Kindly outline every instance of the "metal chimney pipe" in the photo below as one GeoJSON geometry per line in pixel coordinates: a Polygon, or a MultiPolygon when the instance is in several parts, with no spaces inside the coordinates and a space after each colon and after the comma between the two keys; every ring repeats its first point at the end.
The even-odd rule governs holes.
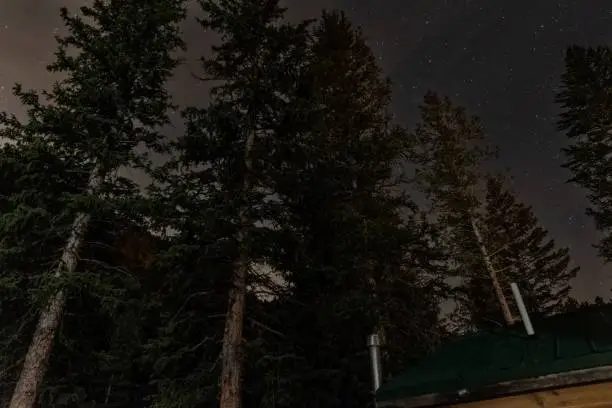
{"type": "Polygon", "coordinates": [[[511,283],[511,289],[517,304],[521,318],[527,333],[530,336],[535,334],[534,329],[531,322],[528,312],[525,305],[521,294],[517,284],[515,283],[511,283]]]}
{"type": "Polygon", "coordinates": [[[376,392],[381,385],[382,373],[381,368],[380,345],[380,339],[378,334],[370,334],[367,339],[367,344],[369,351],[371,363],[372,376],[373,386],[373,391],[376,392]]]}

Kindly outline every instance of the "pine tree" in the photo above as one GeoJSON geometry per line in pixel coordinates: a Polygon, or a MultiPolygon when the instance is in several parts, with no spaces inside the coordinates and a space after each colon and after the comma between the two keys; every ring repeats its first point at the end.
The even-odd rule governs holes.
{"type": "MultiPolygon", "coordinates": [[[[491,262],[500,268],[501,280],[506,287],[515,282],[519,286],[528,311],[542,315],[548,315],[564,311],[569,300],[570,282],[578,272],[579,268],[572,267],[568,248],[558,249],[554,241],[548,237],[548,232],[538,225],[538,221],[530,207],[518,201],[514,195],[504,187],[502,179],[491,177],[487,183],[483,236],[487,246],[494,249],[491,255],[491,262]]],[[[487,284],[481,279],[473,278],[463,288],[467,293],[467,302],[469,306],[472,322],[481,327],[486,326],[486,322],[500,321],[502,318],[495,298],[491,294],[487,284]]],[[[515,299],[509,299],[510,303],[516,311],[515,299]]]]}
{"type": "Polygon", "coordinates": [[[259,368],[267,382],[261,385],[263,403],[287,406],[312,406],[365,405],[371,401],[370,375],[365,345],[366,335],[378,331],[390,340],[394,361],[403,361],[406,342],[415,345],[414,352],[422,351],[435,342],[437,323],[437,304],[431,276],[436,255],[425,238],[427,228],[411,215],[414,210],[412,202],[399,192],[394,172],[399,164],[404,131],[391,123],[389,81],[382,73],[360,30],[353,27],[342,12],[323,13],[313,31],[307,62],[300,76],[300,86],[284,113],[281,129],[289,136],[282,141],[283,153],[268,174],[282,208],[275,219],[279,225],[270,261],[290,289],[272,302],[270,325],[284,336],[269,334],[259,368]]]}
{"type": "Polygon", "coordinates": [[[413,182],[429,199],[432,216],[436,218],[440,229],[445,235],[445,246],[448,256],[448,269],[462,280],[457,290],[458,314],[463,326],[480,328],[514,323],[516,307],[514,300],[509,296],[510,284],[514,282],[519,285],[530,311],[549,314],[563,310],[569,298],[569,281],[576,276],[578,268],[572,268],[568,249],[558,249],[544,228],[538,226],[538,221],[530,208],[516,199],[504,186],[504,177],[493,175],[485,170],[486,161],[495,157],[493,149],[485,146],[484,132],[478,120],[467,116],[462,108],[455,107],[447,100],[428,93],[422,108],[422,122],[411,136],[408,145],[408,156],[416,168],[413,182]]]}
{"type": "Polygon", "coordinates": [[[570,181],[586,189],[591,206],[586,211],[595,221],[598,230],[604,234],[597,246],[602,257],[607,261],[612,260],[612,175],[612,94],[610,90],[612,79],[612,50],[608,47],[586,48],[575,46],[568,48],[565,60],[566,67],[562,79],[561,91],[556,96],[562,110],[559,121],[559,129],[566,132],[570,145],[563,149],[568,161],[563,165],[573,173],[570,181]]]}
{"type": "MultiPolygon", "coordinates": [[[[71,288],[66,314],[62,320],[62,325],[39,398],[39,404],[43,407],[70,405],[88,406],[97,402],[112,405],[118,402],[137,405],[144,405],[152,388],[149,384],[149,367],[142,365],[142,343],[151,324],[155,325],[158,320],[144,312],[146,300],[156,292],[155,277],[150,269],[150,259],[155,241],[144,231],[126,220],[109,223],[110,217],[92,221],[86,238],[87,244],[80,253],[81,262],[105,263],[102,273],[111,274],[117,282],[113,291],[115,298],[108,299],[113,293],[101,293],[100,289],[90,290],[86,287],[71,288]],[[121,274],[128,278],[119,280],[121,274]]],[[[89,266],[80,273],[101,274],[89,266]]],[[[96,284],[109,284],[101,279],[96,284]]]]}
{"type": "MultiPolygon", "coordinates": [[[[60,216],[62,207],[55,191],[56,187],[70,188],[69,183],[57,183],[58,179],[53,177],[41,178],[40,174],[53,174],[58,172],[57,161],[45,160],[34,160],[41,155],[34,149],[27,150],[8,144],[3,146],[0,152],[0,170],[3,175],[3,179],[0,192],[0,215],[1,219],[0,262],[1,271],[0,284],[0,326],[2,341],[0,362],[2,375],[1,402],[2,406],[8,406],[12,389],[15,385],[13,378],[17,376],[26,350],[20,340],[28,335],[36,324],[35,308],[39,305],[34,303],[31,295],[38,277],[41,266],[50,267],[50,259],[55,257],[54,245],[60,245],[63,238],[56,225],[51,224],[49,215],[40,207],[45,207],[60,216]],[[32,186],[32,191],[25,188],[32,186]]],[[[61,220],[57,220],[57,224],[61,225],[61,220]]]]}
{"type": "Polygon", "coordinates": [[[4,346],[9,352],[5,361],[2,396],[8,399],[2,403],[8,407],[11,390],[15,387],[14,378],[18,377],[28,345],[23,340],[36,328],[36,315],[54,289],[54,283],[48,271],[52,270],[57,261],[57,253],[61,251],[73,217],[72,211],[67,211],[65,197],[57,192],[69,195],[78,193],[78,183],[85,180],[72,172],[70,164],[55,155],[42,143],[18,143],[4,145],[0,154],[0,166],[5,177],[2,184],[0,211],[1,223],[0,260],[2,267],[2,323],[4,346]]]}
{"type": "MultiPolygon", "coordinates": [[[[170,198],[164,212],[159,218],[177,232],[171,251],[184,251],[187,247],[196,248],[208,271],[193,287],[222,288],[228,295],[220,357],[220,407],[237,408],[242,405],[243,393],[242,385],[245,354],[247,342],[244,338],[245,322],[250,318],[248,286],[253,280],[252,266],[262,258],[259,246],[270,228],[265,222],[268,218],[266,200],[272,195],[265,183],[265,174],[275,150],[275,142],[282,136],[277,133],[278,112],[286,105],[286,91],[293,88],[306,33],[304,24],[296,26],[282,22],[284,11],[275,0],[240,1],[236,0],[201,0],[200,4],[205,15],[200,21],[204,28],[220,34],[223,43],[213,48],[213,56],[202,60],[205,80],[219,81],[212,91],[212,103],[206,108],[193,107],[185,110],[186,134],[177,142],[177,159],[156,173],[158,182],[170,182],[153,194],[170,198]]],[[[201,393],[193,398],[200,404],[208,398],[201,393]]],[[[179,282],[184,282],[191,278],[185,274],[179,282]]],[[[216,300],[209,299],[212,307],[216,307],[216,300]]]]}
{"type": "Polygon", "coordinates": [[[49,92],[24,91],[19,85],[15,89],[15,94],[29,110],[25,123],[6,113],[0,119],[3,126],[0,136],[12,140],[19,149],[36,154],[30,158],[34,163],[44,161],[55,164],[47,173],[35,174],[23,189],[10,198],[17,203],[12,211],[3,216],[3,231],[10,241],[5,240],[5,253],[15,249],[19,240],[33,238],[22,234],[24,222],[38,216],[54,220],[70,215],[73,220],[66,234],[61,256],[52,272],[44,266],[36,272],[44,279],[41,312],[10,404],[10,408],[31,408],[38,393],[68,296],[67,287],[84,278],[77,275],[78,259],[92,214],[100,212],[112,213],[112,207],[120,211],[122,198],[135,192],[134,186],[117,175],[117,170],[123,166],[131,167],[143,165],[145,158],[133,150],[143,144],[154,146],[160,137],[155,128],[168,123],[167,110],[171,107],[164,83],[177,63],[171,52],[183,45],[178,35],[178,24],[183,16],[182,0],[161,0],[149,2],[97,0],[89,7],[81,7],[79,15],[70,13],[64,7],[60,14],[69,31],[68,36],[59,39],[55,62],[48,67],[49,71],[62,74],[64,78],[56,83],[49,92]],[[58,190],[55,202],[62,201],[64,208],[53,214],[33,188],[44,178],[54,175],[68,183],[73,182],[76,188],[58,190]]]}
{"type": "MultiPolygon", "coordinates": [[[[94,216],[80,255],[79,274],[88,277],[77,282],[70,282],[70,297],[66,306],[68,313],[63,319],[38,401],[41,407],[62,405],[70,401],[80,404],[95,401],[133,401],[147,387],[148,379],[140,381],[133,375],[139,360],[131,357],[140,349],[133,345],[139,341],[136,335],[146,323],[141,314],[128,325],[121,323],[141,308],[142,286],[148,285],[150,278],[139,272],[151,262],[134,255],[133,228],[127,229],[120,223],[112,223],[113,216],[98,213],[94,216]],[[127,326],[132,334],[127,341],[114,335],[126,331],[127,326]],[[134,388],[125,386],[130,382],[134,388]]],[[[41,269],[52,267],[65,239],[72,214],[65,210],[65,203],[57,191],[78,191],[78,186],[62,169],[61,162],[50,155],[43,156],[41,151],[30,151],[5,144],[0,153],[0,168],[4,176],[0,197],[0,214],[11,216],[19,206],[31,206],[39,211],[33,219],[19,218],[19,230],[15,224],[3,238],[1,260],[2,264],[0,314],[0,370],[3,379],[0,385],[1,404],[7,407],[27,348],[25,340],[35,327],[37,310],[45,299],[45,275],[41,269]]]]}
{"type": "Polygon", "coordinates": [[[471,274],[487,280],[501,308],[506,324],[513,324],[514,318],[506,299],[507,288],[502,287],[498,274],[498,268],[491,261],[491,249],[487,246],[483,236],[484,228],[481,209],[483,186],[486,174],[483,168],[484,163],[495,156],[495,152],[484,143],[484,132],[478,118],[468,116],[463,108],[454,106],[448,98],[442,98],[432,92],[428,92],[421,107],[421,121],[406,143],[406,155],[408,160],[416,169],[412,180],[415,187],[423,193],[430,203],[430,211],[435,217],[445,235],[451,263],[450,268],[464,279],[471,279],[471,274]],[[478,270],[467,269],[463,266],[478,264],[478,270]]]}

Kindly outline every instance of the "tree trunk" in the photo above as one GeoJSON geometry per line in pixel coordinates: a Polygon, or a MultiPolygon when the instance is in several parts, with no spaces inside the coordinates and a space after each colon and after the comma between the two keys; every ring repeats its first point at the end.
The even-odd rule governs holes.
{"type": "MultiPolygon", "coordinates": [[[[23,364],[21,372],[8,408],[33,408],[46,371],[56,333],[65,308],[66,295],[64,290],[60,290],[50,297],[41,313],[23,364]]],[[[60,261],[55,273],[55,278],[60,278],[64,271],[70,274],[74,272],[78,263],[78,253],[81,248],[90,220],[90,215],[85,213],[79,213],[74,220],[69,238],[64,247],[60,261]]],[[[91,195],[102,184],[103,178],[100,169],[97,165],[88,181],[88,191],[91,195]]]]}
{"type": "Polygon", "coordinates": [[[222,350],[222,368],[221,379],[220,408],[241,408],[241,388],[243,357],[242,347],[243,333],[243,325],[245,312],[247,265],[243,256],[241,258],[236,264],[233,277],[232,284],[229,294],[229,302],[225,325],[222,350]]]}
{"type": "Polygon", "coordinates": [[[514,323],[514,319],[504,294],[503,289],[498,279],[497,273],[492,263],[485,244],[475,219],[473,215],[470,218],[472,230],[476,239],[485,264],[485,266],[488,272],[502,311],[505,320],[507,325],[511,325],[514,323]]]}
{"type": "MultiPolygon", "coordinates": [[[[234,264],[231,288],[229,292],[229,301],[225,324],[221,354],[222,366],[220,392],[220,408],[241,408],[242,396],[243,338],[243,334],[246,294],[246,284],[249,265],[249,261],[244,244],[250,220],[247,214],[246,208],[242,208],[240,216],[240,229],[237,236],[238,258],[234,264]]],[[[247,195],[251,187],[250,183],[252,167],[251,153],[255,140],[255,132],[251,132],[247,137],[244,150],[245,172],[243,183],[243,199],[247,195]]]]}

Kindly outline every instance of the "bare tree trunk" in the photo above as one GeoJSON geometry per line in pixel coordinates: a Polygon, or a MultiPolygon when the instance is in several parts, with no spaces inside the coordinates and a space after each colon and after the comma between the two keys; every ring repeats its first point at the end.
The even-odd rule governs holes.
{"type": "MultiPolygon", "coordinates": [[[[33,408],[47,368],[57,330],[65,308],[66,296],[64,290],[60,290],[52,295],[41,312],[34,334],[27,352],[21,372],[8,408],[33,408]]],[[[85,213],[78,213],[73,223],[69,238],[64,247],[60,261],[55,273],[55,278],[60,278],[63,272],[72,273],[76,270],[78,259],[78,253],[81,248],[90,220],[90,215],[85,213]]],[[[88,181],[88,190],[90,194],[96,191],[103,181],[103,176],[97,165],[88,181]]]]}
{"type": "Polygon", "coordinates": [[[504,318],[507,324],[510,325],[514,323],[514,319],[504,294],[503,289],[498,279],[497,272],[492,263],[487,249],[477,224],[474,216],[471,216],[470,219],[472,230],[476,239],[485,264],[485,266],[489,274],[492,284],[501,307],[504,318]]]}
{"type": "Polygon", "coordinates": [[[241,408],[243,351],[242,350],[243,332],[243,326],[245,311],[247,266],[244,257],[241,255],[241,259],[236,263],[232,283],[232,287],[229,293],[229,300],[228,311],[226,317],[222,351],[222,368],[221,379],[220,408],[241,408]]]}
{"type": "MultiPolygon", "coordinates": [[[[238,259],[234,264],[231,288],[229,292],[229,302],[224,331],[221,356],[222,364],[220,398],[220,408],[241,408],[242,404],[243,335],[246,294],[246,284],[249,266],[249,259],[244,247],[246,236],[246,230],[250,222],[246,208],[242,208],[240,216],[240,229],[237,236],[238,252],[238,259]]],[[[243,183],[243,197],[250,192],[252,164],[251,152],[255,141],[255,133],[253,130],[247,137],[244,150],[245,172],[243,183]]]]}

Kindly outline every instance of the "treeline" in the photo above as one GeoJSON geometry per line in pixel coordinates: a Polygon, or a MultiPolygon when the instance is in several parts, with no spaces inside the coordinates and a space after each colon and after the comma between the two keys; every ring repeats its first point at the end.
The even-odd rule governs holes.
{"type": "MultiPolygon", "coordinates": [[[[565,248],[558,247],[528,206],[509,189],[506,175],[486,171],[496,153],[478,119],[446,98],[431,92],[424,96],[419,123],[409,129],[394,122],[390,113],[391,87],[361,33],[340,11],[324,12],[317,20],[288,23],[276,0],[200,0],[200,24],[222,38],[210,57],[202,58],[201,80],[214,82],[207,105],[174,107],[165,84],[181,61],[176,56],[184,46],[179,29],[186,12],[182,0],[95,0],[76,15],[63,8],[61,16],[70,34],[58,40],[55,62],[47,69],[62,76],[49,90],[30,91],[16,85],[14,92],[28,111],[24,120],[6,112],[0,116],[0,135],[6,142],[0,150],[0,343],[0,405],[12,408],[51,407],[357,407],[373,403],[365,338],[374,331],[383,337],[385,375],[392,375],[457,331],[514,324],[517,313],[508,285],[517,281],[531,313],[550,314],[582,306],[570,297],[570,282],[578,272],[565,248]],[[169,141],[161,132],[174,109],[182,111],[182,133],[169,141]],[[152,184],[141,187],[122,175],[125,168],[148,173],[152,184]],[[164,154],[168,160],[155,166],[149,153],[164,154]],[[441,309],[448,302],[457,306],[447,317],[441,309]]],[[[603,232],[612,224],[606,205],[609,112],[608,77],[612,63],[609,49],[570,49],[561,102],[565,108],[560,124],[576,142],[567,151],[574,180],[592,191],[593,214],[603,232]]],[[[603,257],[609,257],[607,237],[600,246],[603,257]]]]}

